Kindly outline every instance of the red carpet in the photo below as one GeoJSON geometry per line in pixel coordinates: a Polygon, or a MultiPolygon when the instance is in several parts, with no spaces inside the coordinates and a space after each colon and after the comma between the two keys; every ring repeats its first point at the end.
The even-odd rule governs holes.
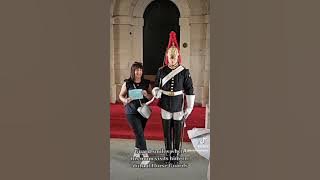
{"type": "MultiPolygon", "coordinates": [[[[135,137],[127,121],[126,117],[124,113],[124,108],[122,104],[110,104],[110,137],[113,138],[134,139],[135,137]]],[[[152,110],[152,114],[147,123],[145,131],[145,136],[147,140],[163,140],[162,123],[160,112],[160,108],[153,103],[149,106],[152,110]]],[[[205,128],[205,107],[194,107],[193,111],[187,120],[187,126],[184,132],[184,141],[190,141],[187,134],[187,130],[189,130],[195,127],[201,128],[205,128]]]]}

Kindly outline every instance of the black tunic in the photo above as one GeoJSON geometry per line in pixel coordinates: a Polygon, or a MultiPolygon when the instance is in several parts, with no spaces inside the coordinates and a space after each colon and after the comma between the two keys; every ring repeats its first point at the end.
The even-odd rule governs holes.
{"type": "MultiPolygon", "coordinates": [[[[192,79],[190,73],[188,69],[184,69],[167,82],[163,87],[160,81],[161,78],[161,80],[168,74],[173,70],[168,67],[169,66],[164,66],[158,70],[155,82],[155,87],[159,87],[161,89],[165,91],[174,91],[174,92],[178,91],[183,90],[185,95],[194,95],[194,92],[192,79]]],[[[159,106],[163,109],[167,111],[172,113],[175,112],[179,112],[183,110],[183,94],[175,96],[168,96],[164,94],[162,94],[159,102],[159,106]]]]}

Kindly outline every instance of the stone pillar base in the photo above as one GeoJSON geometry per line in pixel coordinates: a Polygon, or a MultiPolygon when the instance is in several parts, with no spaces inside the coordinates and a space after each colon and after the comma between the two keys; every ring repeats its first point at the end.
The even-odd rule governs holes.
{"type": "Polygon", "coordinates": [[[113,83],[110,87],[110,103],[115,103],[117,99],[116,89],[116,85],[114,84],[113,83]]]}

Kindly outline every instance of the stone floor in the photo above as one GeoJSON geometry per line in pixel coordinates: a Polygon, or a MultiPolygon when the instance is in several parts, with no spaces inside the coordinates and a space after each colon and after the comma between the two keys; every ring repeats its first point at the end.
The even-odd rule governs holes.
{"type": "MultiPolygon", "coordinates": [[[[172,180],[170,179],[179,180],[207,180],[207,170],[209,161],[201,156],[196,152],[195,152],[191,142],[184,142],[182,146],[183,153],[181,157],[183,159],[179,166],[171,167],[165,167],[164,161],[153,159],[148,165],[148,167],[143,167],[139,165],[141,161],[135,160],[131,160],[133,152],[135,141],[130,139],[110,139],[110,166],[111,180],[172,180]]],[[[147,140],[148,150],[153,151],[148,155],[152,158],[159,157],[163,157],[163,154],[157,154],[156,151],[160,151],[164,146],[163,141],[147,140]]]]}

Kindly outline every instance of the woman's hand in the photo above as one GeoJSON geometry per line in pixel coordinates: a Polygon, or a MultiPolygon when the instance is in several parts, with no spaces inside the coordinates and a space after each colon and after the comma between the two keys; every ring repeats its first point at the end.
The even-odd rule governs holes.
{"type": "Polygon", "coordinates": [[[149,100],[152,98],[152,94],[148,93],[148,91],[144,90],[142,92],[143,96],[149,100]]]}
{"type": "Polygon", "coordinates": [[[130,98],[126,98],[124,104],[125,105],[126,105],[132,101],[132,99],[130,98]]]}
{"type": "Polygon", "coordinates": [[[143,90],[142,93],[144,97],[148,98],[148,94],[146,90],[143,90]]]}
{"type": "Polygon", "coordinates": [[[152,99],[153,96],[151,92],[152,91],[150,83],[149,86],[147,90],[142,90],[142,92],[143,96],[149,100],[152,99]]]}

